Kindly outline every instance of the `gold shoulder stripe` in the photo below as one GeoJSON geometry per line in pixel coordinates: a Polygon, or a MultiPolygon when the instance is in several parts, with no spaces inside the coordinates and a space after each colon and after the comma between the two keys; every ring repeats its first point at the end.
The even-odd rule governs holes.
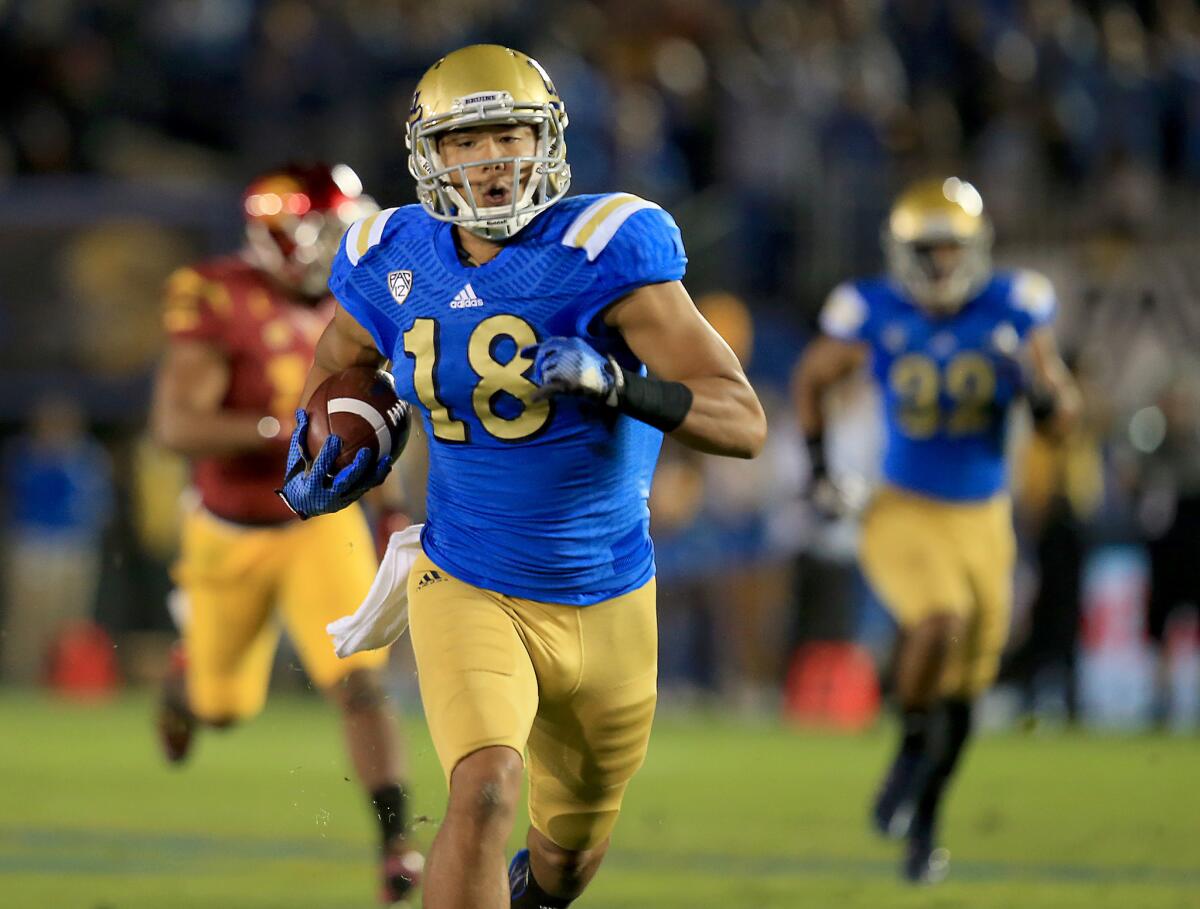
{"type": "Polygon", "coordinates": [[[571,244],[576,247],[583,247],[607,217],[623,204],[636,198],[628,194],[617,194],[604,200],[598,209],[582,224],[573,238],[571,244]]]}
{"type": "Polygon", "coordinates": [[[603,197],[586,209],[573,223],[562,239],[563,245],[584,249],[587,253],[589,261],[594,260],[607,245],[620,227],[635,212],[648,208],[659,208],[656,204],[632,194],[619,193],[603,197]]]}
{"type": "Polygon", "coordinates": [[[389,219],[399,208],[393,207],[375,213],[357,221],[347,231],[345,242],[346,255],[352,266],[357,266],[361,258],[382,239],[383,231],[389,219]]]}
{"type": "Polygon", "coordinates": [[[356,245],[356,251],[359,258],[366,253],[370,246],[370,234],[375,222],[377,221],[381,213],[378,212],[369,216],[363,221],[358,233],[356,245]]]}

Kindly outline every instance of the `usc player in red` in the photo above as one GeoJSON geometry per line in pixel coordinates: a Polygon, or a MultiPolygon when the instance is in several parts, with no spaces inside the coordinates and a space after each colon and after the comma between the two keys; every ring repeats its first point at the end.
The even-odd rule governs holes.
{"type": "Polygon", "coordinates": [[[178,270],[167,282],[164,316],[168,347],[155,383],[150,423],[159,442],[191,459],[194,501],[185,520],[175,579],[182,596],[182,647],[176,648],[160,705],[157,727],[169,762],[185,760],[199,726],[223,728],[256,715],[263,708],[280,625],[284,626],[311,679],[342,712],[347,751],[381,825],[384,903],[402,900],[419,878],[421,856],[406,846],[405,792],[400,779],[401,748],[377,675],[388,657],[382,649],[338,659],[324,628],[329,621],[354,611],[370,587],[377,567],[372,536],[359,506],[301,522],[273,491],[283,470],[295,412],[318,339],[334,311],[325,283],[341,236],[354,220],[377,209],[348,166],[290,166],[259,176],[243,195],[247,239],[241,252],[178,270]]]}

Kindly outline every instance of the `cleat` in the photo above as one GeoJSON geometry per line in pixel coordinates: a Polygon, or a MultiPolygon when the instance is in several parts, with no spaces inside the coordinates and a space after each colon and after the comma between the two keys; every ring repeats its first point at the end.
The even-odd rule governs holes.
{"type": "Polygon", "coordinates": [[[918,783],[925,775],[926,763],[922,756],[899,754],[894,762],[872,806],[870,821],[872,826],[881,836],[891,839],[902,839],[909,834],[915,809],[916,795],[922,787],[918,783]]]}
{"type": "Polygon", "coordinates": [[[169,667],[163,683],[156,720],[156,726],[161,747],[168,763],[178,765],[186,759],[191,749],[197,722],[186,701],[186,678],[187,666],[186,655],[181,642],[177,642],[171,647],[169,667]]]}
{"type": "Polygon", "coordinates": [[[527,888],[530,874],[529,855],[529,849],[522,849],[515,854],[508,868],[510,892],[510,899],[515,900],[523,896],[527,888]]]}
{"type": "Polygon", "coordinates": [[[947,849],[934,846],[934,834],[931,830],[914,831],[909,837],[902,872],[905,879],[914,884],[933,885],[945,879],[949,872],[950,854],[947,849]]]}
{"type": "Polygon", "coordinates": [[[384,905],[407,904],[407,900],[420,883],[425,861],[424,856],[415,850],[404,848],[399,851],[384,853],[382,865],[382,886],[379,901],[384,905]]]}

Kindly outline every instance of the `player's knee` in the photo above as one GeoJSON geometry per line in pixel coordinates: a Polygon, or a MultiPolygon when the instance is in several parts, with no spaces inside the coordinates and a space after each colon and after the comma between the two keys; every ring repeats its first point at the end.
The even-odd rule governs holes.
{"type": "Polygon", "coordinates": [[[519,796],[523,766],[520,756],[510,748],[499,746],[482,749],[461,760],[452,773],[450,785],[450,813],[460,820],[480,828],[511,823],[519,796]]]}
{"type": "Polygon", "coordinates": [[[351,672],[335,686],[335,696],[345,713],[371,711],[381,708],[385,698],[382,683],[377,673],[371,670],[359,669],[351,672]]]}

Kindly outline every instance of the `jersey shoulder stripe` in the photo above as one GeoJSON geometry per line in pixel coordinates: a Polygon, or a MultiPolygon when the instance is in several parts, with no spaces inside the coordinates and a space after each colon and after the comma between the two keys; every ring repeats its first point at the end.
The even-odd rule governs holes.
{"type": "Polygon", "coordinates": [[[1032,270],[1022,269],[1012,274],[1011,295],[1012,304],[1018,309],[1027,313],[1035,323],[1041,324],[1050,321],[1055,314],[1057,303],[1054,288],[1050,280],[1040,273],[1032,270]]]}
{"type": "Polygon", "coordinates": [[[564,246],[584,249],[589,261],[594,261],[608,244],[626,220],[638,211],[645,209],[659,209],[660,205],[628,193],[614,193],[602,196],[590,205],[571,223],[561,241],[564,246]]]}
{"type": "Polygon", "coordinates": [[[393,207],[362,218],[353,223],[347,232],[345,240],[345,251],[351,266],[357,266],[362,257],[373,247],[379,243],[388,220],[399,208],[393,207]]]}
{"type": "Polygon", "coordinates": [[[835,287],[828,297],[819,315],[819,327],[827,335],[842,340],[859,340],[870,313],[870,303],[857,282],[845,282],[835,287]]]}

